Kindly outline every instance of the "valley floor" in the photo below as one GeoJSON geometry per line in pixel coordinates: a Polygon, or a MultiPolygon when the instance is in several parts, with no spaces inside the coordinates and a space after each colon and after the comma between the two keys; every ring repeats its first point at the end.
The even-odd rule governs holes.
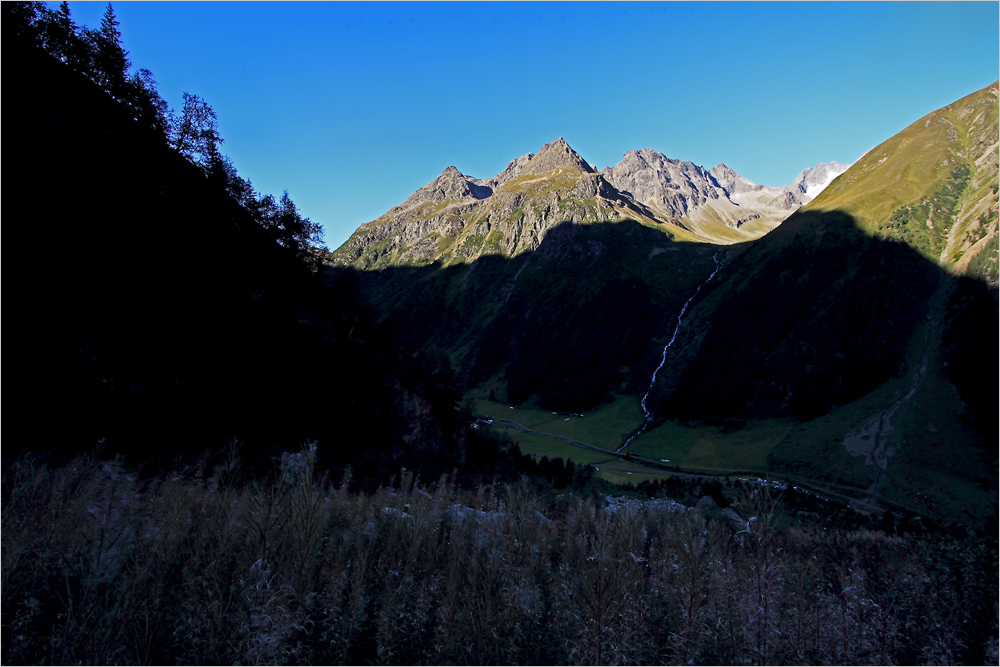
{"type": "MultiPolygon", "coordinates": [[[[637,399],[626,395],[587,413],[556,413],[526,404],[514,407],[502,403],[469,397],[470,408],[480,418],[479,426],[505,435],[523,451],[537,458],[560,459],[590,466],[599,478],[613,484],[638,484],[668,477],[691,478],[779,479],[822,498],[832,499],[861,511],[880,515],[888,509],[931,516],[942,522],[971,520],[972,526],[981,527],[980,515],[967,513],[974,507],[989,509],[988,489],[970,480],[948,478],[945,470],[929,487],[902,484],[903,475],[886,480],[888,438],[892,427],[880,431],[882,459],[877,461],[863,451],[854,451],[855,442],[863,437],[863,427],[877,417],[885,422],[916,393],[922,365],[914,364],[917,370],[877,393],[819,419],[804,423],[793,419],[774,419],[749,422],[742,429],[726,430],[713,426],[665,422],[641,434],[630,443],[626,452],[615,453],[642,424],[642,411],[637,399]],[[963,513],[928,511],[928,500],[946,493],[961,493],[976,500],[963,513]],[[796,470],[795,459],[835,461],[835,475],[810,475],[796,470]],[[888,401],[890,408],[875,408],[888,401]]],[[[899,465],[906,464],[906,457],[900,457],[899,465]]]]}

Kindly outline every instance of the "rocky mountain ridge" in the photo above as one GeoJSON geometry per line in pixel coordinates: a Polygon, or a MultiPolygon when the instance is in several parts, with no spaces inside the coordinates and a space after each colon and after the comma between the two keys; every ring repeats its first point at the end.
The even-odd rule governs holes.
{"type": "Polygon", "coordinates": [[[561,138],[545,145],[536,154],[528,153],[513,159],[504,170],[492,178],[479,179],[463,174],[453,165],[380,218],[361,226],[333,256],[333,263],[367,269],[396,265],[421,265],[433,262],[471,261],[485,254],[498,253],[509,256],[538,248],[545,233],[560,223],[616,222],[629,219],[660,229],[672,239],[726,244],[754,239],[773,228],[809,199],[806,194],[792,186],[773,188],[750,182],[723,163],[709,171],[688,161],[674,160],[648,148],[628,152],[618,164],[597,171],[561,138]]]}
{"type": "Polygon", "coordinates": [[[561,139],[542,146],[537,154],[526,154],[512,160],[504,171],[491,179],[478,179],[462,174],[454,167],[447,167],[439,177],[410,196],[405,202],[374,221],[362,225],[348,241],[332,254],[333,263],[367,269],[396,265],[424,265],[438,260],[444,264],[473,260],[485,254],[515,255],[537,249],[547,231],[562,222],[578,223],[632,219],[657,227],[670,227],[672,233],[694,237],[681,226],[657,219],[652,211],[612,186],[561,139]]]}

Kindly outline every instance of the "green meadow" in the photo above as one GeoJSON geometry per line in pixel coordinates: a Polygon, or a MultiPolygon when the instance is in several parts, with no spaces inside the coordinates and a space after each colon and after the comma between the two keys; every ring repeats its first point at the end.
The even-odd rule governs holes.
{"type": "Polygon", "coordinates": [[[572,413],[555,413],[535,407],[519,406],[512,410],[505,404],[484,400],[476,400],[471,403],[474,413],[492,418],[508,419],[530,429],[579,441],[592,446],[613,451],[640,425],[643,415],[639,401],[632,397],[618,397],[613,402],[586,413],[579,417],[572,413]]]}
{"type": "Polygon", "coordinates": [[[568,413],[555,413],[535,407],[519,406],[513,409],[504,404],[485,400],[472,401],[474,413],[493,419],[506,419],[541,433],[567,438],[605,450],[605,454],[546,437],[496,425],[526,453],[538,456],[558,457],[596,466],[606,465],[633,471],[632,473],[600,469],[600,476],[614,482],[634,482],[661,477],[663,471],[643,466],[643,460],[679,467],[685,471],[720,473],[739,471],[767,474],[767,457],[794,427],[794,420],[766,420],[749,424],[741,430],[725,432],[714,426],[689,426],[674,422],[667,422],[643,434],[631,443],[627,451],[634,459],[630,461],[617,458],[614,453],[641,424],[642,412],[639,401],[632,397],[618,397],[612,402],[581,416],[568,413]]]}
{"type": "Polygon", "coordinates": [[[716,472],[724,472],[732,470],[764,473],[768,472],[767,457],[771,452],[793,428],[795,421],[788,419],[771,419],[751,423],[738,431],[724,432],[717,427],[703,426],[690,427],[671,421],[663,424],[641,435],[630,444],[628,449],[634,456],[679,466],[683,469],[716,472]]]}
{"type": "Polygon", "coordinates": [[[475,413],[493,419],[507,419],[527,428],[551,435],[568,438],[606,451],[606,454],[552,438],[524,432],[495,423],[494,428],[517,444],[524,453],[539,457],[560,458],[594,466],[599,477],[611,483],[622,484],[662,478],[664,472],[652,469],[638,462],[621,459],[613,453],[641,422],[642,413],[639,401],[631,397],[620,397],[613,402],[580,416],[570,413],[555,413],[534,407],[519,406],[512,410],[507,405],[485,400],[474,400],[472,406],[475,413]]]}

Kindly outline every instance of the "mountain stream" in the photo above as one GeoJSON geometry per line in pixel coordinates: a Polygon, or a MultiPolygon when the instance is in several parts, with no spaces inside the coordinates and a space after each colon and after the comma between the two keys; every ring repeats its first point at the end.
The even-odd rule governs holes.
{"type": "Polygon", "coordinates": [[[641,404],[644,414],[643,420],[636,432],[620,447],[615,451],[620,454],[635,438],[644,433],[650,422],[652,417],[647,408],[647,400],[655,385],[657,375],[666,363],[667,353],[676,340],[679,331],[688,308],[703,287],[714,278],[724,264],[725,258],[720,262],[718,251],[713,256],[716,267],[710,275],[695,291],[684,304],[677,318],[677,324],[669,341],[663,349],[661,361],[653,373],[648,390],[641,400],[641,404]]]}

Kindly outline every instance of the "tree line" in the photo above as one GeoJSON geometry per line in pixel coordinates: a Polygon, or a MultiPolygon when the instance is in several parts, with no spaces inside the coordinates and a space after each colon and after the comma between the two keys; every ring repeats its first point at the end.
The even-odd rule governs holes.
{"type": "Polygon", "coordinates": [[[134,122],[142,126],[152,139],[173,149],[202,171],[206,177],[221,186],[252,215],[255,221],[270,232],[279,244],[300,254],[321,245],[322,227],[301,214],[285,189],[280,199],[257,191],[250,180],[240,176],[232,162],[219,148],[225,142],[219,133],[217,113],[200,95],[184,92],[181,111],[174,111],[159,94],[153,74],[148,68],[134,69],[123,43],[118,20],[111,4],[107,6],[99,29],[93,29],[74,23],[67,1],[63,1],[55,11],[41,2],[20,2],[4,3],[4,18],[15,34],[29,40],[55,58],[101,87],[127,114],[134,122]]]}

